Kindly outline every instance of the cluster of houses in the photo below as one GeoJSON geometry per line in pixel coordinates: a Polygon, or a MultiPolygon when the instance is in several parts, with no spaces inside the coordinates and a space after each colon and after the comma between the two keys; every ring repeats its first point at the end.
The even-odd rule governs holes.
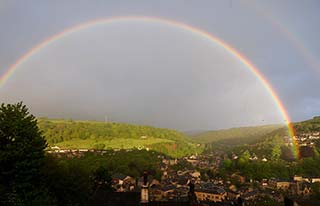
{"type": "MultiPolygon", "coordinates": [[[[213,184],[209,182],[201,182],[200,178],[200,173],[195,171],[187,171],[189,172],[178,174],[168,173],[167,177],[163,177],[162,181],[155,180],[152,177],[148,179],[148,196],[150,201],[155,202],[187,202],[190,197],[190,185],[194,185],[194,193],[198,202],[215,202],[224,203],[228,198],[227,193],[223,188],[213,184]]],[[[133,178],[123,175],[117,174],[113,176],[112,181],[114,189],[118,192],[129,192],[140,191],[143,184],[143,179],[141,178],[134,180],[133,178]]]]}
{"type": "Polygon", "coordinates": [[[311,133],[306,133],[300,134],[296,136],[294,136],[294,138],[298,143],[301,146],[313,146],[315,140],[316,140],[320,139],[320,132],[313,132],[311,133]]]}
{"type": "MultiPolygon", "coordinates": [[[[283,203],[284,194],[291,196],[304,198],[309,196],[312,194],[311,183],[320,182],[320,177],[312,177],[308,178],[299,176],[295,176],[292,181],[278,180],[276,179],[264,180],[260,182],[261,186],[259,187],[245,186],[237,189],[232,185],[218,183],[216,184],[211,181],[204,182],[199,179],[200,177],[198,171],[184,171],[186,172],[179,171],[179,173],[167,173],[167,177],[163,176],[161,181],[156,180],[151,177],[148,180],[148,196],[150,201],[158,202],[177,201],[188,201],[189,197],[190,185],[194,185],[194,193],[198,203],[206,203],[211,202],[218,203],[222,205],[234,202],[240,197],[247,202],[258,202],[266,198],[272,199],[283,203]]],[[[143,184],[143,178],[136,179],[122,174],[115,174],[112,178],[112,185],[117,192],[140,192],[143,184]]]]}
{"type": "MultiPolygon", "coordinates": [[[[57,146],[51,146],[46,152],[50,154],[52,154],[58,157],[62,157],[60,156],[71,158],[77,157],[81,157],[85,155],[87,153],[93,153],[103,155],[107,154],[110,151],[105,150],[89,149],[64,149],[57,146]]],[[[116,148],[111,150],[111,151],[116,152],[123,150],[124,149],[119,149],[116,148]]],[[[132,151],[132,149],[125,149],[126,152],[132,151]]],[[[145,149],[148,151],[150,150],[145,149]]]]}
{"type": "MultiPolygon", "coordinates": [[[[186,169],[177,171],[169,167],[177,164],[178,160],[176,159],[163,159],[161,167],[162,171],[162,175],[161,180],[156,180],[150,176],[148,179],[149,199],[152,201],[164,202],[165,201],[187,201],[189,197],[190,184],[194,185],[194,191],[197,201],[223,202],[228,199],[227,193],[223,187],[214,184],[210,182],[205,182],[200,179],[201,175],[199,171],[186,169]]],[[[118,192],[126,192],[139,191],[143,183],[143,178],[135,179],[125,175],[118,174],[112,175],[112,185],[114,189],[118,192]]],[[[200,161],[197,161],[197,164],[204,164],[200,161]]],[[[195,160],[195,158],[191,158],[191,159],[195,160]]]]}
{"type": "Polygon", "coordinates": [[[284,180],[270,179],[267,184],[266,180],[263,185],[267,188],[269,187],[276,189],[276,190],[280,190],[289,194],[294,195],[305,197],[310,196],[312,193],[312,184],[317,183],[315,182],[320,182],[320,177],[310,177],[294,176],[292,180],[288,181],[289,180],[284,180]]]}
{"type": "MultiPolygon", "coordinates": [[[[221,204],[228,203],[235,201],[240,197],[247,202],[257,202],[266,198],[272,199],[281,202],[283,201],[285,195],[300,197],[309,197],[312,193],[312,184],[316,182],[320,182],[320,177],[308,177],[294,176],[291,181],[271,178],[270,180],[265,179],[259,182],[255,182],[255,187],[253,182],[247,183],[245,182],[245,178],[238,174],[234,174],[242,184],[242,186],[238,188],[229,181],[226,181],[220,178],[210,178],[205,181],[201,178],[201,174],[199,171],[192,169],[187,169],[175,170],[171,167],[175,165],[182,160],[172,159],[167,159],[163,158],[161,166],[162,172],[161,180],[157,180],[149,176],[148,183],[148,192],[149,200],[161,202],[168,201],[187,201],[189,197],[190,184],[194,185],[194,193],[199,203],[212,202],[221,204]]],[[[136,179],[122,174],[115,174],[113,177],[113,188],[118,192],[128,192],[139,191],[143,183],[143,178],[136,179]]],[[[213,168],[217,165],[211,163],[205,158],[201,158],[194,156],[185,159],[192,164],[197,166],[204,165],[208,168],[213,168]]]]}
{"type": "MultiPolygon", "coordinates": [[[[199,171],[195,169],[185,168],[178,170],[173,168],[181,161],[189,162],[194,168],[209,170],[213,171],[219,167],[224,159],[228,158],[227,154],[217,152],[213,154],[195,155],[178,159],[169,159],[163,156],[158,157],[162,160],[161,166],[162,178],[158,180],[149,176],[147,185],[148,191],[148,199],[155,202],[178,201],[186,201],[190,200],[190,185],[193,185],[195,197],[198,203],[208,203],[212,202],[223,205],[226,203],[235,202],[241,197],[245,202],[258,202],[266,198],[272,199],[280,202],[283,201],[285,195],[306,198],[313,194],[312,184],[320,181],[320,177],[309,177],[295,176],[290,180],[272,179],[265,179],[259,182],[246,182],[244,177],[238,174],[234,174],[229,179],[236,177],[241,183],[242,187],[237,187],[230,182],[220,178],[208,178],[204,179],[199,171]]],[[[144,183],[143,178],[135,178],[122,174],[118,173],[112,175],[112,186],[116,192],[136,192],[140,193],[144,183]]],[[[87,152],[92,152],[104,154],[107,151],[87,150],[89,149],[69,150],[61,149],[58,147],[53,147],[48,152],[57,155],[61,155],[73,157],[81,157],[87,152]]],[[[314,140],[320,139],[320,132],[315,133],[305,134],[295,137],[300,146],[313,147],[314,140]]],[[[291,144],[293,140],[289,137],[286,144],[291,144]]],[[[235,160],[239,157],[235,154],[232,154],[232,159],[235,160]]],[[[252,156],[250,160],[257,160],[257,156],[252,156]]],[[[268,161],[265,157],[261,161],[268,161]]]]}
{"type": "Polygon", "coordinates": [[[284,137],[285,143],[288,147],[289,146],[295,145],[299,147],[300,157],[302,158],[313,157],[314,155],[315,141],[316,141],[320,140],[320,132],[313,132],[309,133],[304,133],[298,134],[292,138],[285,136],[287,137],[284,137]]]}
{"type": "Polygon", "coordinates": [[[47,153],[52,154],[58,157],[69,157],[67,158],[81,157],[85,155],[85,153],[90,152],[98,152],[105,155],[106,151],[97,151],[90,149],[63,149],[57,146],[51,146],[47,151],[47,153]]]}
{"type": "Polygon", "coordinates": [[[293,144],[297,144],[301,147],[305,146],[312,147],[314,146],[314,141],[319,140],[320,138],[320,132],[312,132],[310,133],[306,133],[298,134],[292,138],[288,137],[289,136],[284,137],[285,141],[285,142],[288,146],[292,146],[293,144]]]}

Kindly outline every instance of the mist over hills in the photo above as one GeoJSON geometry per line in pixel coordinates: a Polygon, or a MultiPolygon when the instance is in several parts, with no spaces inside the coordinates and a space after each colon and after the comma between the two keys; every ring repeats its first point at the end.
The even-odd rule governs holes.
{"type": "Polygon", "coordinates": [[[248,127],[241,127],[219,130],[217,130],[201,132],[189,133],[191,138],[198,142],[205,143],[211,143],[215,142],[229,140],[227,141],[231,144],[235,142],[232,141],[236,141],[238,143],[242,143],[240,142],[246,143],[262,138],[268,134],[272,132],[281,128],[285,128],[285,125],[279,124],[275,124],[273,125],[254,126],[248,127]]]}

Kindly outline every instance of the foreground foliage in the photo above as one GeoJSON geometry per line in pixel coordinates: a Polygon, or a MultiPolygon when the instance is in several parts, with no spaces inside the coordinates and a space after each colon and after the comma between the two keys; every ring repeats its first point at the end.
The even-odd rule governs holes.
{"type": "Polygon", "coordinates": [[[40,170],[44,164],[44,150],[46,146],[46,142],[37,125],[37,120],[33,115],[29,114],[28,109],[21,102],[16,104],[1,105],[0,110],[0,195],[0,203],[21,203],[22,205],[25,203],[31,203],[40,194],[44,192],[39,184],[41,179],[40,170]]]}

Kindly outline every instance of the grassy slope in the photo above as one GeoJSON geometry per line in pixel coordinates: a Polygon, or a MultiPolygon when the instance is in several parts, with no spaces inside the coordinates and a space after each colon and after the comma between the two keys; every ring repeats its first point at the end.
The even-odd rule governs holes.
{"type": "Polygon", "coordinates": [[[172,143],[175,141],[166,139],[156,138],[150,137],[152,138],[144,139],[133,139],[117,138],[108,140],[100,139],[101,140],[95,139],[84,139],[86,140],[78,139],[74,139],[61,142],[54,144],[60,147],[69,149],[80,148],[93,148],[98,144],[103,144],[107,146],[107,148],[116,148],[127,149],[137,147],[135,148],[147,147],[150,145],[161,143],[172,143]]]}
{"type": "Polygon", "coordinates": [[[94,148],[107,149],[117,148],[117,149],[140,148],[146,148],[153,149],[171,156],[177,157],[201,152],[201,148],[196,146],[188,137],[178,131],[147,126],[136,125],[121,123],[110,123],[91,121],[52,120],[46,119],[39,119],[38,124],[46,138],[50,146],[56,145],[62,148],[73,149],[90,149],[94,148]]]}
{"type": "Polygon", "coordinates": [[[261,138],[263,138],[268,134],[273,132],[274,131],[284,127],[284,125],[264,125],[264,126],[242,127],[238,128],[234,128],[222,130],[212,131],[207,132],[192,136],[193,139],[197,141],[202,143],[206,143],[223,142],[233,144],[237,143],[241,143],[241,142],[245,144],[257,141],[261,138]]]}

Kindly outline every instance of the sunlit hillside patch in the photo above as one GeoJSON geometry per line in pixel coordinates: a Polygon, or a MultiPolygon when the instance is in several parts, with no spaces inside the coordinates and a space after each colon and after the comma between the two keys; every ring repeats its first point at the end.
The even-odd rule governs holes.
{"type": "Polygon", "coordinates": [[[86,140],[78,139],[74,139],[61,142],[54,144],[62,148],[69,149],[78,149],[82,148],[91,149],[131,149],[131,148],[144,149],[150,148],[153,144],[164,143],[170,143],[174,142],[174,141],[166,139],[155,138],[151,137],[152,138],[144,139],[133,139],[117,138],[106,140],[100,139],[102,140],[96,139],[84,139],[86,140]],[[104,145],[104,147],[99,147],[99,145],[104,145]]]}
{"type": "Polygon", "coordinates": [[[188,137],[178,131],[162,128],[157,128],[149,126],[128,124],[124,123],[88,121],[61,120],[63,119],[52,120],[45,118],[38,119],[38,124],[44,135],[49,145],[49,148],[56,147],[63,149],[80,149],[103,150],[112,149],[116,150],[123,149],[154,150],[173,157],[180,157],[197,153],[201,153],[203,148],[200,144],[196,143],[188,137]]]}

